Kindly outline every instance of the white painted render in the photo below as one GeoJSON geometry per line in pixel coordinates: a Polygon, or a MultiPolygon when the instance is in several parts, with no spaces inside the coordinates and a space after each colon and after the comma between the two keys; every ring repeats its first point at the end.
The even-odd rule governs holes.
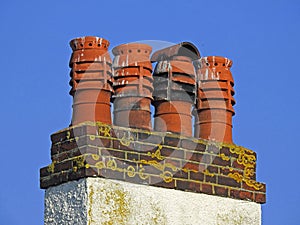
{"type": "Polygon", "coordinates": [[[73,181],[53,187],[47,189],[45,195],[45,225],[67,224],[78,225],[185,225],[261,225],[261,205],[257,203],[209,195],[162,188],[135,184],[119,181],[100,178],[85,178],[78,181],[73,181]]]}

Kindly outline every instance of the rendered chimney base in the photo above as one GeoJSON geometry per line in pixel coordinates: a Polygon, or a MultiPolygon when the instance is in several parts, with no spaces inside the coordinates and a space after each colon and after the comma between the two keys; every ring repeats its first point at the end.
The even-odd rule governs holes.
{"type": "Polygon", "coordinates": [[[197,107],[198,117],[195,124],[195,137],[205,139],[226,143],[232,143],[232,117],[234,113],[233,105],[236,103],[233,97],[234,93],[233,86],[234,84],[230,69],[232,65],[232,61],[224,57],[212,56],[204,57],[199,60],[199,69],[197,70],[198,80],[198,96],[197,107]]]}
{"type": "Polygon", "coordinates": [[[115,57],[113,65],[115,72],[114,76],[115,80],[113,86],[116,94],[113,96],[114,102],[114,124],[119,126],[152,130],[150,104],[151,104],[153,88],[152,83],[153,83],[152,72],[152,65],[149,58],[152,50],[151,46],[144,44],[133,43],[129,44],[125,44],[118,46],[113,49],[113,53],[115,57]]]}
{"type": "Polygon", "coordinates": [[[101,178],[88,178],[77,181],[73,181],[47,189],[45,196],[45,225],[61,224],[92,225],[105,225],[109,224],[120,225],[205,225],[257,225],[261,224],[261,213],[260,204],[247,201],[233,199],[203,194],[178,191],[164,188],[160,188],[101,178]]]}
{"type": "Polygon", "coordinates": [[[107,124],[111,124],[110,100],[113,90],[111,86],[111,79],[112,75],[111,66],[111,60],[108,51],[109,42],[103,38],[87,36],[87,37],[77,38],[71,41],[70,45],[73,51],[70,61],[70,66],[72,69],[70,74],[71,78],[70,84],[72,87],[70,93],[73,97],[73,107],[72,126],[87,121],[102,122],[107,124]]]}

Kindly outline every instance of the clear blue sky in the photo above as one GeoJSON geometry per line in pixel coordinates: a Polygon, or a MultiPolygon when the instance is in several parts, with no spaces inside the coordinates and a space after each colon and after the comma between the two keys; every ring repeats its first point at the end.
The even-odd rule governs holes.
{"type": "Polygon", "coordinates": [[[175,0],[143,1],[137,0],[101,1],[19,1],[11,0],[0,2],[0,45],[1,109],[0,113],[1,125],[1,147],[0,168],[1,174],[0,197],[0,225],[43,225],[43,191],[39,189],[39,168],[50,163],[50,134],[69,125],[71,114],[71,98],[68,94],[69,71],[68,64],[71,52],[67,42],[76,37],[90,35],[100,36],[110,40],[112,47],[122,43],[143,40],[161,40],[170,42],[191,41],[200,49],[202,56],[219,55],[228,57],[234,61],[232,71],[235,80],[236,100],[234,123],[234,143],[250,148],[258,153],[257,180],[267,183],[267,202],[263,207],[263,225],[299,225],[300,180],[299,169],[300,148],[298,144],[300,137],[299,126],[300,96],[299,92],[300,74],[299,70],[300,34],[300,2],[295,0],[254,0],[250,1],[230,0],[226,1],[220,0],[211,1],[193,0],[181,1],[175,0]]]}

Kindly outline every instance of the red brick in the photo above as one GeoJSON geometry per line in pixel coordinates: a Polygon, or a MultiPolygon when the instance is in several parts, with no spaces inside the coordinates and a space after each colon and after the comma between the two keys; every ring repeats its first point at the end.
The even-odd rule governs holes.
{"type": "Polygon", "coordinates": [[[232,197],[238,199],[240,198],[240,190],[234,189],[230,189],[230,197],[232,197]]]}
{"type": "Polygon", "coordinates": [[[146,154],[142,154],[141,152],[140,156],[140,160],[153,161],[154,160],[158,162],[160,162],[164,160],[165,159],[159,159],[155,157],[151,157],[153,156],[146,154]]]}
{"type": "Polygon", "coordinates": [[[112,146],[112,140],[110,138],[100,137],[95,137],[95,139],[91,140],[90,137],[87,136],[87,143],[85,144],[92,145],[99,147],[104,147],[111,148],[112,146]]]}
{"type": "Polygon", "coordinates": [[[180,138],[176,137],[165,136],[164,139],[164,140],[163,144],[167,146],[176,147],[180,147],[181,145],[180,140],[181,142],[180,138]]]}
{"type": "Polygon", "coordinates": [[[79,168],[76,172],[74,171],[70,171],[68,174],[69,181],[76,180],[81,179],[79,178],[84,178],[85,176],[85,169],[87,168],[79,168]]]}
{"type": "MultiPolygon", "coordinates": [[[[84,128],[84,133],[81,135],[85,134],[100,135],[99,130],[99,126],[97,125],[92,126],[94,125],[86,125],[82,128],[84,128]]],[[[80,133],[74,129],[73,128],[75,136],[76,135],[80,133]]]]}
{"type": "Polygon", "coordinates": [[[54,174],[52,174],[51,177],[52,185],[50,186],[55,186],[61,184],[61,181],[60,174],[58,173],[54,174]]]}
{"type": "Polygon", "coordinates": [[[69,161],[65,161],[60,163],[55,164],[54,171],[55,173],[63,171],[66,171],[73,168],[73,164],[72,160],[67,160],[69,161]]]}
{"type": "Polygon", "coordinates": [[[228,197],[228,188],[218,186],[214,186],[214,193],[219,196],[228,197]]]}
{"type": "MultiPolygon", "coordinates": [[[[84,154],[86,152],[81,152],[82,149],[75,149],[73,150],[68,153],[69,157],[70,158],[79,156],[84,154]]],[[[98,153],[98,149],[96,153],[97,155],[98,153]]],[[[93,153],[91,154],[96,154],[94,153],[93,153]]]]}
{"type": "Polygon", "coordinates": [[[61,131],[53,134],[50,136],[52,143],[61,142],[67,140],[67,137],[72,138],[74,137],[73,131],[72,129],[68,129],[68,130],[61,131]]]}
{"type": "Polygon", "coordinates": [[[213,194],[213,186],[210,184],[208,184],[202,183],[200,187],[200,191],[203,193],[207,194],[211,194],[209,195],[213,194]]]}
{"type": "MultiPolygon", "coordinates": [[[[242,188],[246,190],[254,191],[258,191],[257,189],[254,188],[248,185],[243,181],[242,182],[242,188]]],[[[266,185],[263,183],[258,183],[262,185],[262,188],[259,190],[261,192],[266,192],[266,185]]]]}
{"type": "Polygon", "coordinates": [[[68,178],[69,180],[68,176],[68,172],[64,171],[62,171],[59,175],[59,180],[60,184],[63,183],[68,182],[68,178]]]}
{"type": "Polygon", "coordinates": [[[125,173],[125,178],[124,180],[131,183],[140,184],[147,184],[145,185],[149,184],[149,177],[145,178],[147,179],[143,179],[136,173],[137,174],[133,177],[129,177],[126,171],[125,173]]]}
{"type": "Polygon", "coordinates": [[[102,161],[102,156],[101,156],[97,154],[96,157],[94,157],[91,155],[86,155],[85,157],[85,161],[86,163],[91,165],[95,165],[97,162],[102,161]]]}
{"type": "Polygon", "coordinates": [[[190,171],[190,179],[193,180],[200,181],[204,181],[204,176],[203,172],[196,172],[190,171]]]}
{"type": "Polygon", "coordinates": [[[187,151],[185,153],[185,159],[188,160],[197,162],[201,162],[203,159],[207,159],[207,156],[204,157],[202,153],[195,152],[191,152],[187,151]]]}
{"type": "MultiPolygon", "coordinates": [[[[80,147],[79,150],[80,151],[82,155],[87,153],[94,154],[99,154],[99,149],[103,149],[104,148],[100,148],[91,146],[82,146],[84,147],[80,147]]],[[[78,150],[74,150],[72,151],[76,151],[78,150]]]]}
{"type": "Polygon", "coordinates": [[[219,168],[215,166],[207,166],[206,170],[207,169],[210,173],[218,174],[219,172],[219,168]]]}
{"type": "Polygon", "coordinates": [[[212,162],[212,156],[207,154],[203,154],[203,156],[201,160],[200,159],[200,163],[209,164],[213,163],[212,162]]]}
{"type": "Polygon", "coordinates": [[[62,152],[62,153],[55,155],[51,157],[52,161],[60,162],[69,158],[71,158],[70,156],[70,152],[62,152]]]}
{"type": "Polygon", "coordinates": [[[173,177],[176,178],[188,179],[188,173],[185,172],[180,170],[181,171],[174,172],[174,173],[173,177]]]}
{"type": "Polygon", "coordinates": [[[140,154],[135,152],[126,152],[126,159],[134,161],[139,161],[140,159],[140,154]]]}
{"type": "Polygon", "coordinates": [[[207,146],[201,143],[198,143],[196,147],[195,151],[204,152],[206,151],[207,146]]]}
{"type": "Polygon", "coordinates": [[[245,191],[238,189],[230,189],[230,197],[238,199],[245,200],[255,201],[254,197],[254,193],[249,191],[245,191]]]}
{"type": "Polygon", "coordinates": [[[243,176],[243,171],[239,170],[226,167],[220,167],[220,174],[223,175],[228,175],[230,173],[237,173],[243,176]]]}
{"type": "Polygon", "coordinates": [[[151,176],[150,181],[151,182],[150,185],[153,186],[167,188],[175,188],[175,182],[174,178],[171,182],[168,182],[168,183],[163,180],[159,177],[153,176],[151,176]]]}
{"type": "Polygon", "coordinates": [[[70,141],[66,141],[61,143],[59,151],[62,152],[68,151],[73,149],[78,148],[77,142],[74,140],[70,141]]]}
{"type": "Polygon", "coordinates": [[[187,190],[188,188],[188,182],[186,181],[180,180],[176,180],[176,189],[181,190],[187,190]]]}
{"type": "Polygon", "coordinates": [[[98,169],[93,167],[88,167],[90,168],[85,168],[85,176],[88,177],[99,177],[98,169]]]}
{"type": "Polygon", "coordinates": [[[141,142],[154,144],[157,145],[162,143],[163,142],[162,137],[162,136],[157,135],[150,133],[151,134],[145,133],[139,133],[138,131],[137,136],[137,140],[141,142]]]}
{"type": "Polygon", "coordinates": [[[187,190],[194,192],[198,192],[199,194],[200,190],[200,183],[192,182],[193,181],[189,181],[187,182],[188,186],[188,189],[187,190]]]}
{"type": "Polygon", "coordinates": [[[43,178],[40,179],[40,187],[41,189],[45,189],[49,187],[54,185],[54,183],[52,179],[51,180],[51,176],[43,178]]]}
{"type": "Polygon", "coordinates": [[[56,145],[52,144],[51,147],[51,155],[54,155],[59,153],[60,145],[61,144],[54,144],[56,145]]]}
{"type": "Polygon", "coordinates": [[[212,157],[213,159],[212,164],[222,166],[230,166],[231,164],[230,160],[227,161],[222,159],[221,157],[217,156],[216,157],[212,157]]]}
{"type": "Polygon", "coordinates": [[[254,197],[254,196],[253,192],[245,191],[240,191],[239,195],[240,199],[245,200],[249,200],[253,201],[254,197]]]}
{"type": "Polygon", "coordinates": [[[151,145],[148,144],[135,142],[134,145],[134,150],[140,152],[155,152],[158,148],[157,146],[151,145]]]}
{"type": "Polygon", "coordinates": [[[223,154],[229,157],[231,157],[238,158],[238,154],[236,154],[229,151],[231,150],[227,147],[222,147],[220,150],[220,154],[223,154]]]}
{"type": "Polygon", "coordinates": [[[197,163],[186,162],[182,162],[182,167],[185,169],[199,171],[200,165],[197,163]]]}
{"type": "Polygon", "coordinates": [[[70,140],[67,140],[64,142],[61,143],[66,143],[70,142],[74,143],[73,142],[77,144],[77,146],[83,146],[88,144],[88,141],[89,137],[87,136],[82,136],[80,137],[76,138],[78,139],[74,139],[74,138],[70,140]]]}
{"type": "Polygon", "coordinates": [[[131,139],[133,141],[137,141],[137,133],[132,131],[133,130],[128,129],[124,130],[119,129],[121,130],[114,129],[114,134],[117,139],[121,139],[125,138],[127,141],[127,139],[131,139]]]}
{"type": "Polygon", "coordinates": [[[266,201],[266,194],[262,193],[255,193],[255,202],[260,203],[265,203],[266,201]]]}
{"type": "Polygon", "coordinates": [[[120,150],[120,151],[108,149],[108,152],[111,156],[116,157],[120,159],[125,159],[125,151],[120,150]]]}
{"type": "Polygon", "coordinates": [[[186,139],[182,139],[181,142],[181,147],[185,149],[191,150],[195,150],[197,146],[197,142],[196,144],[194,141],[186,139]]]}
{"type": "Polygon", "coordinates": [[[101,169],[100,172],[101,176],[105,178],[112,179],[121,180],[125,180],[125,173],[120,171],[116,171],[107,169],[101,169]]]}
{"type": "Polygon", "coordinates": [[[162,171],[151,165],[140,164],[143,166],[141,167],[140,165],[138,168],[138,172],[141,171],[144,173],[150,174],[153,175],[159,175],[163,173],[162,171]]]}
{"type": "Polygon", "coordinates": [[[51,174],[48,170],[48,167],[44,167],[40,169],[40,177],[45,177],[50,175],[51,174]]]}
{"type": "MultiPolygon", "coordinates": [[[[166,158],[164,161],[164,163],[165,165],[170,164],[178,168],[182,168],[182,164],[181,160],[172,159],[166,158]]],[[[168,168],[167,166],[166,169],[168,168]]]]}
{"type": "Polygon", "coordinates": [[[137,132],[137,140],[143,142],[145,142],[145,140],[149,140],[148,139],[151,135],[150,131],[148,134],[148,132],[146,133],[141,132],[137,132]]]}
{"type": "Polygon", "coordinates": [[[99,148],[98,150],[100,155],[103,156],[107,157],[110,156],[111,156],[111,154],[110,149],[104,148],[99,148]]]}
{"type": "Polygon", "coordinates": [[[213,176],[205,175],[205,182],[214,183],[214,184],[217,183],[216,180],[216,175],[213,176]]]}
{"type": "Polygon", "coordinates": [[[207,148],[206,152],[218,155],[220,151],[219,147],[218,147],[214,145],[208,145],[207,148]]]}
{"type": "Polygon", "coordinates": [[[165,147],[163,147],[160,151],[162,156],[170,157],[172,158],[176,158],[183,159],[184,157],[184,151],[182,150],[176,149],[165,147]]]}
{"type": "Polygon", "coordinates": [[[232,162],[232,167],[238,169],[244,170],[245,166],[241,164],[239,164],[236,160],[232,162]]]}
{"type": "Polygon", "coordinates": [[[236,187],[240,188],[241,187],[241,183],[236,182],[235,180],[229,177],[222,176],[218,176],[218,184],[232,187],[236,187]]]}
{"type": "Polygon", "coordinates": [[[121,142],[120,138],[119,140],[113,140],[113,147],[114,149],[127,150],[132,150],[130,151],[134,150],[134,143],[131,141],[128,146],[121,142]]]}

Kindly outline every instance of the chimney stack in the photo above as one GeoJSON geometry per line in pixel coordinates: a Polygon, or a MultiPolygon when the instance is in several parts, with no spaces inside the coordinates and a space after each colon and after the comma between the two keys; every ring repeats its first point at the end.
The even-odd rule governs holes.
{"type": "Polygon", "coordinates": [[[195,129],[195,137],[198,138],[211,140],[224,143],[232,143],[232,117],[234,113],[233,105],[236,103],[233,97],[234,93],[234,88],[233,90],[234,83],[230,68],[232,65],[232,61],[227,58],[218,56],[207,56],[209,57],[204,57],[198,60],[197,79],[197,111],[198,119],[196,116],[195,129]]]}
{"type": "Polygon", "coordinates": [[[85,37],[72,40],[70,44],[73,50],[70,64],[72,89],[69,93],[74,97],[72,126],[63,129],[51,135],[51,164],[40,169],[40,187],[45,190],[44,224],[87,224],[92,225],[115,224],[156,224],[175,225],[190,224],[221,225],[236,224],[261,225],[261,204],[266,203],[266,185],[256,180],[256,162],[257,156],[254,151],[232,143],[232,122],[234,99],[233,81],[230,69],[232,61],[224,57],[210,56],[201,58],[197,48],[187,41],[155,52],[149,60],[152,47],[145,44],[133,43],[121,45],[113,49],[114,58],[113,63],[113,74],[108,50],[109,41],[95,37],[85,37]],[[152,100],[155,107],[155,129],[152,131],[150,105],[152,100]],[[195,128],[195,137],[192,137],[192,117],[191,113],[193,106],[196,123],[195,128]],[[114,107],[114,124],[111,124],[110,102],[112,98],[114,107]],[[157,62],[153,79],[151,61],[157,62]]]}
{"type": "Polygon", "coordinates": [[[86,36],[88,37],[83,37],[74,39],[69,43],[73,51],[69,65],[71,69],[70,75],[71,77],[70,85],[72,86],[70,93],[73,97],[73,107],[72,126],[86,121],[99,122],[107,124],[112,124],[111,120],[110,103],[111,94],[113,91],[111,84],[112,71],[111,68],[111,59],[108,51],[109,41],[98,37],[86,36]]]}
{"type": "Polygon", "coordinates": [[[115,92],[113,97],[114,109],[114,125],[133,128],[137,128],[149,130],[152,130],[150,104],[151,104],[153,88],[152,83],[153,83],[152,72],[152,65],[150,61],[150,54],[152,50],[152,47],[148,45],[139,43],[130,43],[117,46],[112,51],[115,57],[113,61],[114,75],[114,81],[113,85],[115,92]]]}

